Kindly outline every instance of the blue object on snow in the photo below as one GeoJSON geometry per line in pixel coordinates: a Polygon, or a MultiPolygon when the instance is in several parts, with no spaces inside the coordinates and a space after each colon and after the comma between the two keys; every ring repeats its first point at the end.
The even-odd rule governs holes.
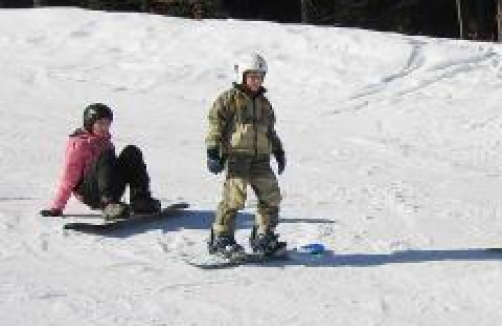
{"type": "Polygon", "coordinates": [[[297,249],[299,252],[306,253],[314,255],[322,254],[325,250],[325,246],[323,244],[319,243],[312,243],[304,245],[301,246],[297,249]]]}

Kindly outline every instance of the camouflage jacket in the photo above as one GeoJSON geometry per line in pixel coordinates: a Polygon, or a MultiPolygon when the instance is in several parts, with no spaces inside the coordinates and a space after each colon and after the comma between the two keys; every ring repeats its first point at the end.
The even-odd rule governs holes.
{"type": "Polygon", "coordinates": [[[269,101],[264,95],[265,89],[261,88],[259,92],[252,97],[239,85],[234,84],[234,87],[222,93],[214,102],[208,116],[209,124],[209,128],[206,140],[207,147],[219,147],[222,155],[229,156],[235,155],[256,156],[262,156],[269,155],[274,152],[282,150],[282,144],[274,128],[275,122],[275,115],[272,107],[269,101]]]}

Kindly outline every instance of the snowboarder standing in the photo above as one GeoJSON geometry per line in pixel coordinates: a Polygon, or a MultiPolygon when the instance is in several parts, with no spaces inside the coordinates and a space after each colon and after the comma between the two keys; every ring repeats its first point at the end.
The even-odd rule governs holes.
{"type": "Polygon", "coordinates": [[[244,56],[235,66],[237,81],[230,89],[222,93],[215,101],[209,113],[209,130],[206,138],[207,154],[207,163],[209,171],[215,174],[222,172],[226,166],[226,177],[223,189],[223,197],[217,208],[207,248],[211,254],[218,254],[228,258],[238,258],[244,255],[244,248],[237,243],[234,237],[236,216],[238,211],[244,208],[248,184],[252,188],[258,200],[255,222],[250,238],[250,245],[254,253],[265,256],[283,255],[287,243],[278,241],[278,235],[274,232],[278,223],[279,209],[281,198],[279,184],[270,164],[270,158],[273,154],[278,164],[278,174],[282,173],[286,164],[285,156],[282,144],[274,128],[275,114],[269,101],[264,95],[266,91],[262,84],[267,71],[266,61],[258,53],[244,56]]]}
{"type": "Polygon", "coordinates": [[[66,148],[64,170],[54,199],[49,208],[39,212],[43,216],[60,216],[72,194],[84,203],[94,209],[102,209],[104,219],[111,220],[129,217],[130,211],[134,213],[151,213],[160,211],[161,207],[160,201],[151,197],[149,185],[150,181],[141,151],[138,147],[131,145],[126,146],[117,157],[111,138],[110,129],[113,118],[112,110],[106,105],[99,103],[94,103],[85,108],[83,116],[83,128],[79,128],[69,137],[66,148]],[[130,195],[130,206],[120,201],[128,184],[130,195]]]}

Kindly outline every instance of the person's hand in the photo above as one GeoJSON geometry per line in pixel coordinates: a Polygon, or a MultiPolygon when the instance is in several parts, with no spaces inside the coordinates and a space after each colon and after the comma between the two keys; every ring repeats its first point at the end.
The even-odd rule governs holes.
{"type": "Polygon", "coordinates": [[[62,210],[58,209],[52,208],[50,209],[44,209],[40,211],[40,215],[46,217],[58,217],[62,215],[62,210]]]}
{"type": "Polygon", "coordinates": [[[283,150],[278,150],[273,153],[277,162],[278,166],[278,173],[281,174],[284,170],[286,166],[286,159],[285,154],[283,150]]]}
{"type": "Polygon", "coordinates": [[[207,149],[207,166],[209,171],[214,174],[218,174],[223,171],[224,167],[224,160],[220,156],[218,147],[211,147],[207,149]]]}

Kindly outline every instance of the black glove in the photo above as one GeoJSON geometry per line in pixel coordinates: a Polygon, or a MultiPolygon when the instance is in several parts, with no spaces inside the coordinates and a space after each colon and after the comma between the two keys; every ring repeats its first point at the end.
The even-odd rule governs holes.
{"type": "Polygon", "coordinates": [[[207,149],[207,166],[209,171],[214,174],[217,174],[223,171],[224,167],[225,159],[221,157],[220,156],[218,147],[211,147],[207,149]]]}
{"type": "Polygon", "coordinates": [[[50,208],[52,209],[44,209],[40,211],[40,215],[46,217],[58,217],[62,215],[62,210],[58,209],[50,208]]]}
{"type": "Polygon", "coordinates": [[[281,174],[284,170],[286,166],[286,159],[284,151],[281,149],[282,150],[278,150],[273,153],[277,162],[278,166],[278,173],[281,174]]]}

